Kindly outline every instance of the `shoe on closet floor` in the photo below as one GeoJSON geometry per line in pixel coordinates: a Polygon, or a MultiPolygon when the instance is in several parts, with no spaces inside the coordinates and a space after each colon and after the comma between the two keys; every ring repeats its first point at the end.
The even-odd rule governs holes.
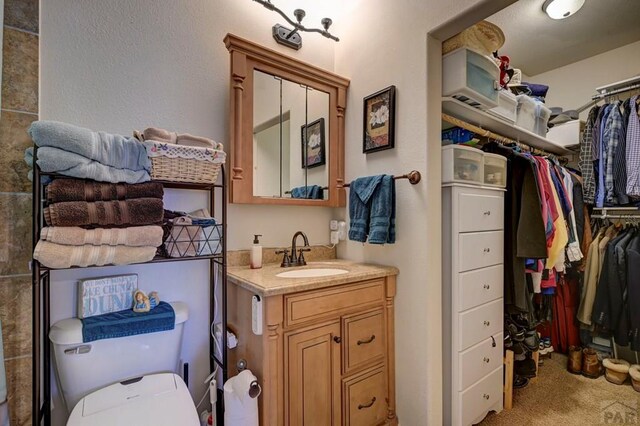
{"type": "Polygon", "coordinates": [[[601,373],[601,364],[598,358],[597,352],[593,349],[589,348],[584,348],[582,354],[583,352],[582,367],[582,375],[589,378],[598,378],[601,373]]]}
{"type": "Polygon", "coordinates": [[[526,359],[526,350],[522,343],[514,342],[512,348],[513,353],[514,351],[514,360],[517,361],[521,361],[525,359],[526,359]]]}
{"type": "Polygon", "coordinates": [[[630,366],[629,371],[629,375],[631,376],[631,380],[633,388],[638,392],[640,392],[640,365],[636,364],[630,366]]]}
{"type": "Polygon", "coordinates": [[[526,348],[533,352],[539,351],[540,341],[538,334],[535,330],[530,330],[525,333],[525,335],[524,344],[526,348]]]}
{"type": "Polygon", "coordinates": [[[536,376],[536,372],[537,368],[535,361],[531,358],[528,357],[521,361],[516,361],[514,364],[514,371],[517,376],[527,378],[532,378],[536,376]]]}
{"type": "Polygon", "coordinates": [[[529,379],[527,378],[516,375],[514,375],[514,379],[513,388],[518,389],[526,387],[529,383],[529,379]]]}
{"type": "Polygon", "coordinates": [[[568,371],[573,374],[582,374],[582,360],[583,356],[582,352],[582,348],[578,346],[570,346],[569,348],[567,368],[568,371]]]}
{"type": "Polygon", "coordinates": [[[602,363],[605,369],[605,376],[606,380],[610,382],[618,385],[622,385],[626,380],[629,374],[630,363],[625,360],[621,359],[605,358],[602,363]]]}

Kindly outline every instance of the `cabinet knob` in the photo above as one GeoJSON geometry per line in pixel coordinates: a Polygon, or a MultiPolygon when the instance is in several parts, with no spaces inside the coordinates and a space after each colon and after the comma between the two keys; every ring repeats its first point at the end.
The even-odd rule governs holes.
{"type": "Polygon", "coordinates": [[[333,339],[335,343],[341,343],[341,337],[339,336],[334,336],[333,339]]]}
{"type": "Polygon", "coordinates": [[[483,324],[486,326],[490,326],[490,321],[486,320],[485,320],[483,324]]]}
{"type": "Polygon", "coordinates": [[[362,404],[358,405],[358,409],[360,410],[364,409],[369,408],[375,403],[376,399],[376,397],[373,397],[371,401],[367,404],[362,404]]]}
{"type": "Polygon", "coordinates": [[[491,211],[485,211],[484,214],[485,216],[489,216],[491,215],[491,211]]]}
{"type": "Polygon", "coordinates": [[[483,288],[487,290],[491,289],[490,288],[490,285],[489,284],[485,284],[484,286],[483,284],[483,288]]]}
{"type": "Polygon", "coordinates": [[[482,250],[486,253],[489,253],[490,252],[490,248],[484,248],[484,250],[482,250]]]}
{"type": "Polygon", "coordinates": [[[485,356],[483,360],[485,363],[489,363],[490,362],[490,358],[486,357],[485,356]]]}
{"type": "Polygon", "coordinates": [[[491,397],[490,396],[489,394],[483,394],[483,398],[487,400],[491,397]]]}

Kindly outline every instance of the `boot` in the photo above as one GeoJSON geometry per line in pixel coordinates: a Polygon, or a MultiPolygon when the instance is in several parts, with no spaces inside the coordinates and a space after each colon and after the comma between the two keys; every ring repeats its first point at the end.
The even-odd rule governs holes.
{"type": "Polygon", "coordinates": [[[597,353],[594,349],[588,348],[583,349],[582,370],[582,375],[589,378],[599,378],[601,371],[601,365],[598,359],[597,353]]]}
{"type": "Polygon", "coordinates": [[[567,369],[570,373],[575,374],[582,374],[582,358],[583,356],[582,352],[582,348],[575,346],[570,346],[569,348],[567,369]]]}

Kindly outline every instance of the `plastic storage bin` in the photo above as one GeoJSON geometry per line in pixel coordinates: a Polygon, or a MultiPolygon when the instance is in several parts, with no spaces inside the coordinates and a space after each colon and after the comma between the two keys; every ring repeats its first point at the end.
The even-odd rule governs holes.
{"type": "Polygon", "coordinates": [[[502,188],[506,187],[507,169],[507,158],[500,155],[489,153],[484,153],[484,166],[483,170],[484,176],[484,184],[488,186],[502,187],[502,188]]]}
{"type": "Polygon", "coordinates": [[[507,90],[500,90],[498,93],[498,106],[487,111],[490,114],[497,117],[502,120],[512,124],[516,122],[517,111],[517,107],[518,103],[516,95],[507,90]]]}
{"type": "Polygon", "coordinates": [[[483,172],[484,163],[483,158],[483,152],[477,149],[469,147],[457,145],[449,145],[442,148],[442,171],[443,183],[464,183],[482,185],[484,177],[483,172]]]}
{"type": "Polygon", "coordinates": [[[516,125],[524,129],[532,132],[542,137],[546,137],[548,120],[549,120],[551,114],[551,110],[536,100],[526,95],[518,95],[517,98],[518,103],[517,110],[516,125]]]}
{"type": "Polygon", "coordinates": [[[579,120],[573,120],[562,124],[558,124],[551,128],[549,130],[546,136],[549,140],[556,143],[561,146],[566,147],[575,146],[580,143],[580,135],[584,128],[585,123],[579,120]]]}
{"type": "Polygon", "coordinates": [[[467,48],[460,48],[443,56],[443,95],[453,97],[474,107],[485,109],[495,108],[498,104],[498,82],[500,73],[499,68],[492,59],[467,48]]]}

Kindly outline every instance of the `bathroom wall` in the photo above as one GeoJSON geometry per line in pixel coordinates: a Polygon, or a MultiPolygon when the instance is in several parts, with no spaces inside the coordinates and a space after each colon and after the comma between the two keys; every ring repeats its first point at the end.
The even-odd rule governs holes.
{"type": "Polygon", "coordinates": [[[351,77],[348,99],[349,108],[346,115],[346,180],[373,174],[404,174],[415,168],[423,174],[423,181],[414,187],[405,180],[396,181],[396,228],[397,240],[394,245],[378,246],[349,242],[338,245],[338,256],[360,261],[393,265],[399,268],[396,303],[396,397],[397,411],[401,425],[442,425],[442,322],[440,212],[440,158],[431,159],[427,152],[439,154],[440,139],[427,140],[428,102],[438,109],[439,99],[427,99],[434,84],[428,85],[430,77],[438,83],[439,71],[432,76],[427,66],[427,33],[472,7],[494,8],[509,2],[498,0],[487,1],[461,0],[444,2],[435,0],[408,1],[361,0],[350,2],[343,11],[350,23],[340,33],[341,40],[336,49],[336,72],[351,77]],[[362,154],[362,101],[364,97],[390,85],[396,85],[396,149],[369,154],[362,154]]]}
{"type": "MultiPolygon", "coordinates": [[[[304,46],[299,52],[278,46],[271,36],[271,25],[282,21],[276,14],[251,1],[205,0],[180,1],[130,0],[46,0],[41,4],[41,118],[64,121],[98,130],[130,134],[132,130],[155,126],[211,137],[228,145],[229,55],[223,43],[224,36],[230,32],[329,70],[334,70],[334,43],[316,35],[303,35],[304,46]]],[[[158,290],[164,300],[185,300],[191,309],[183,347],[184,360],[191,363],[191,390],[197,402],[206,388],[201,382],[208,374],[208,338],[204,330],[208,330],[207,265],[202,262],[102,269],[96,268],[55,273],[52,306],[52,321],[74,315],[74,285],[78,278],[138,272],[141,289],[158,290]]],[[[312,244],[329,244],[328,220],[333,216],[330,208],[229,205],[229,249],[249,248],[254,233],[263,235],[264,247],[289,245],[294,231],[305,230],[312,244]]],[[[169,207],[185,210],[201,207],[204,196],[174,192],[168,194],[169,207]]],[[[301,5],[308,10],[305,22],[316,24],[337,0],[317,6],[301,5]]],[[[289,0],[276,3],[291,12],[298,2],[289,0]]],[[[59,402],[54,416],[57,422],[64,422],[59,402]]]]}
{"type": "Polygon", "coordinates": [[[24,149],[30,145],[26,130],[30,123],[38,118],[38,0],[4,0],[4,12],[2,42],[2,77],[0,127],[0,215],[3,219],[0,225],[0,319],[2,326],[11,425],[31,425],[31,277],[28,266],[31,255],[31,184],[26,178],[27,169],[22,159],[24,149]]]}
{"type": "MultiPolygon", "coordinates": [[[[576,109],[589,102],[597,87],[636,76],[640,74],[640,42],[635,42],[610,51],[543,73],[531,77],[528,81],[545,84],[550,86],[546,100],[546,104],[550,106],[559,106],[565,109],[576,109]]],[[[580,114],[581,119],[586,120],[589,108],[580,114]]]]}

